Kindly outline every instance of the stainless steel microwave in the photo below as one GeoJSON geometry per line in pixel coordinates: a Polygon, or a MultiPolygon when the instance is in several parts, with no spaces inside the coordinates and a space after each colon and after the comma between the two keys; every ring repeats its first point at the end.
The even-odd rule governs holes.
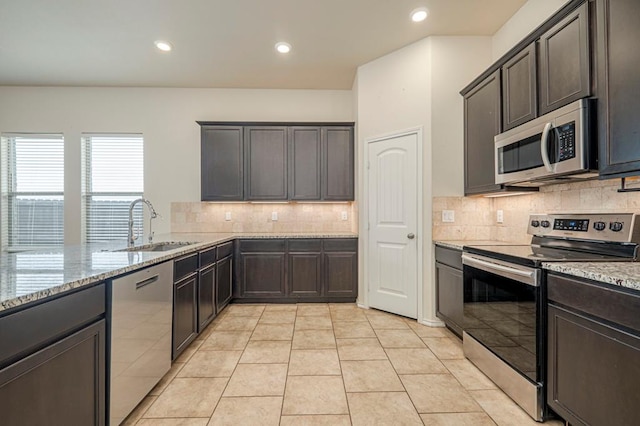
{"type": "Polygon", "coordinates": [[[522,186],[536,186],[564,181],[597,177],[597,152],[594,114],[596,104],[590,99],[582,99],[500,134],[495,137],[495,183],[522,186]]]}

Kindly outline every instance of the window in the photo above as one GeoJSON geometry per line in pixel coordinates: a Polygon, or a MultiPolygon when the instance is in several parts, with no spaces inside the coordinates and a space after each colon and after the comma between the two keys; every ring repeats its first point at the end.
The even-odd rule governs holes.
{"type": "Polygon", "coordinates": [[[64,243],[64,137],[60,134],[2,134],[2,191],[3,195],[2,206],[2,224],[3,246],[10,250],[17,250],[24,248],[42,247],[60,245],[64,243]]]}
{"type": "MultiPolygon", "coordinates": [[[[84,167],[83,180],[84,238],[87,243],[95,242],[126,239],[128,231],[128,219],[130,202],[143,196],[143,135],[112,135],[84,134],[83,139],[83,163],[84,167]]],[[[134,211],[134,228],[142,228],[142,205],[138,204],[134,211]]]]}

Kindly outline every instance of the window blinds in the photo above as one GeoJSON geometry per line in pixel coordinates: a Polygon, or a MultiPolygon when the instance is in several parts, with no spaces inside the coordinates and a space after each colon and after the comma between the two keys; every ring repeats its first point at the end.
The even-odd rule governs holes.
{"type": "MultiPolygon", "coordinates": [[[[93,242],[126,239],[128,230],[128,214],[130,202],[143,196],[143,135],[105,135],[87,134],[83,136],[84,166],[84,198],[85,242],[93,242]]],[[[134,210],[134,229],[142,228],[142,207],[139,203],[134,210]]]]}
{"type": "Polygon", "coordinates": [[[64,139],[62,134],[41,135],[31,134],[4,134],[1,141],[6,145],[2,151],[7,153],[6,164],[2,166],[5,172],[7,204],[5,223],[2,228],[7,230],[7,245],[9,249],[19,249],[23,247],[30,247],[60,245],[64,243],[64,139]]]}

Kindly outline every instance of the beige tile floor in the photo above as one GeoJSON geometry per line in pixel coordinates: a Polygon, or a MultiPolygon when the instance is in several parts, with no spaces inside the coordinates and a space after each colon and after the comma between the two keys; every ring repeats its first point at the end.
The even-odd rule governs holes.
{"type": "MultiPolygon", "coordinates": [[[[354,425],[514,426],[538,425],[464,357],[460,341],[446,329],[422,326],[415,321],[374,310],[364,310],[352,304],[301,304],[297,305],[230,305],[223,312],[175,362],[170,371],[123,424],[143,426],[286,425],[354,425]]],[[[547,422],[557,426],[561,422],[547,422]]]]}

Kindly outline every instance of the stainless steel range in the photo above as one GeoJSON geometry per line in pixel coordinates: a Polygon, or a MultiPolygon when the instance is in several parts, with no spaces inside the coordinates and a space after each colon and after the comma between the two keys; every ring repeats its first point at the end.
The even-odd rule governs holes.
{"type": "Polygon", "coordinates": [[[463,344],[465,355],[499,386],[535,420],[544,421],[548,415],[545,401],[546,355],[546,277],[541,263],[553,262],[638,261],[640,241],[640,216],[630,214],[535,214],[530,216],[528,231],[532,236],[531,245],[465,246],[462,257],[464,268],[464,321],[463,344]]]}

